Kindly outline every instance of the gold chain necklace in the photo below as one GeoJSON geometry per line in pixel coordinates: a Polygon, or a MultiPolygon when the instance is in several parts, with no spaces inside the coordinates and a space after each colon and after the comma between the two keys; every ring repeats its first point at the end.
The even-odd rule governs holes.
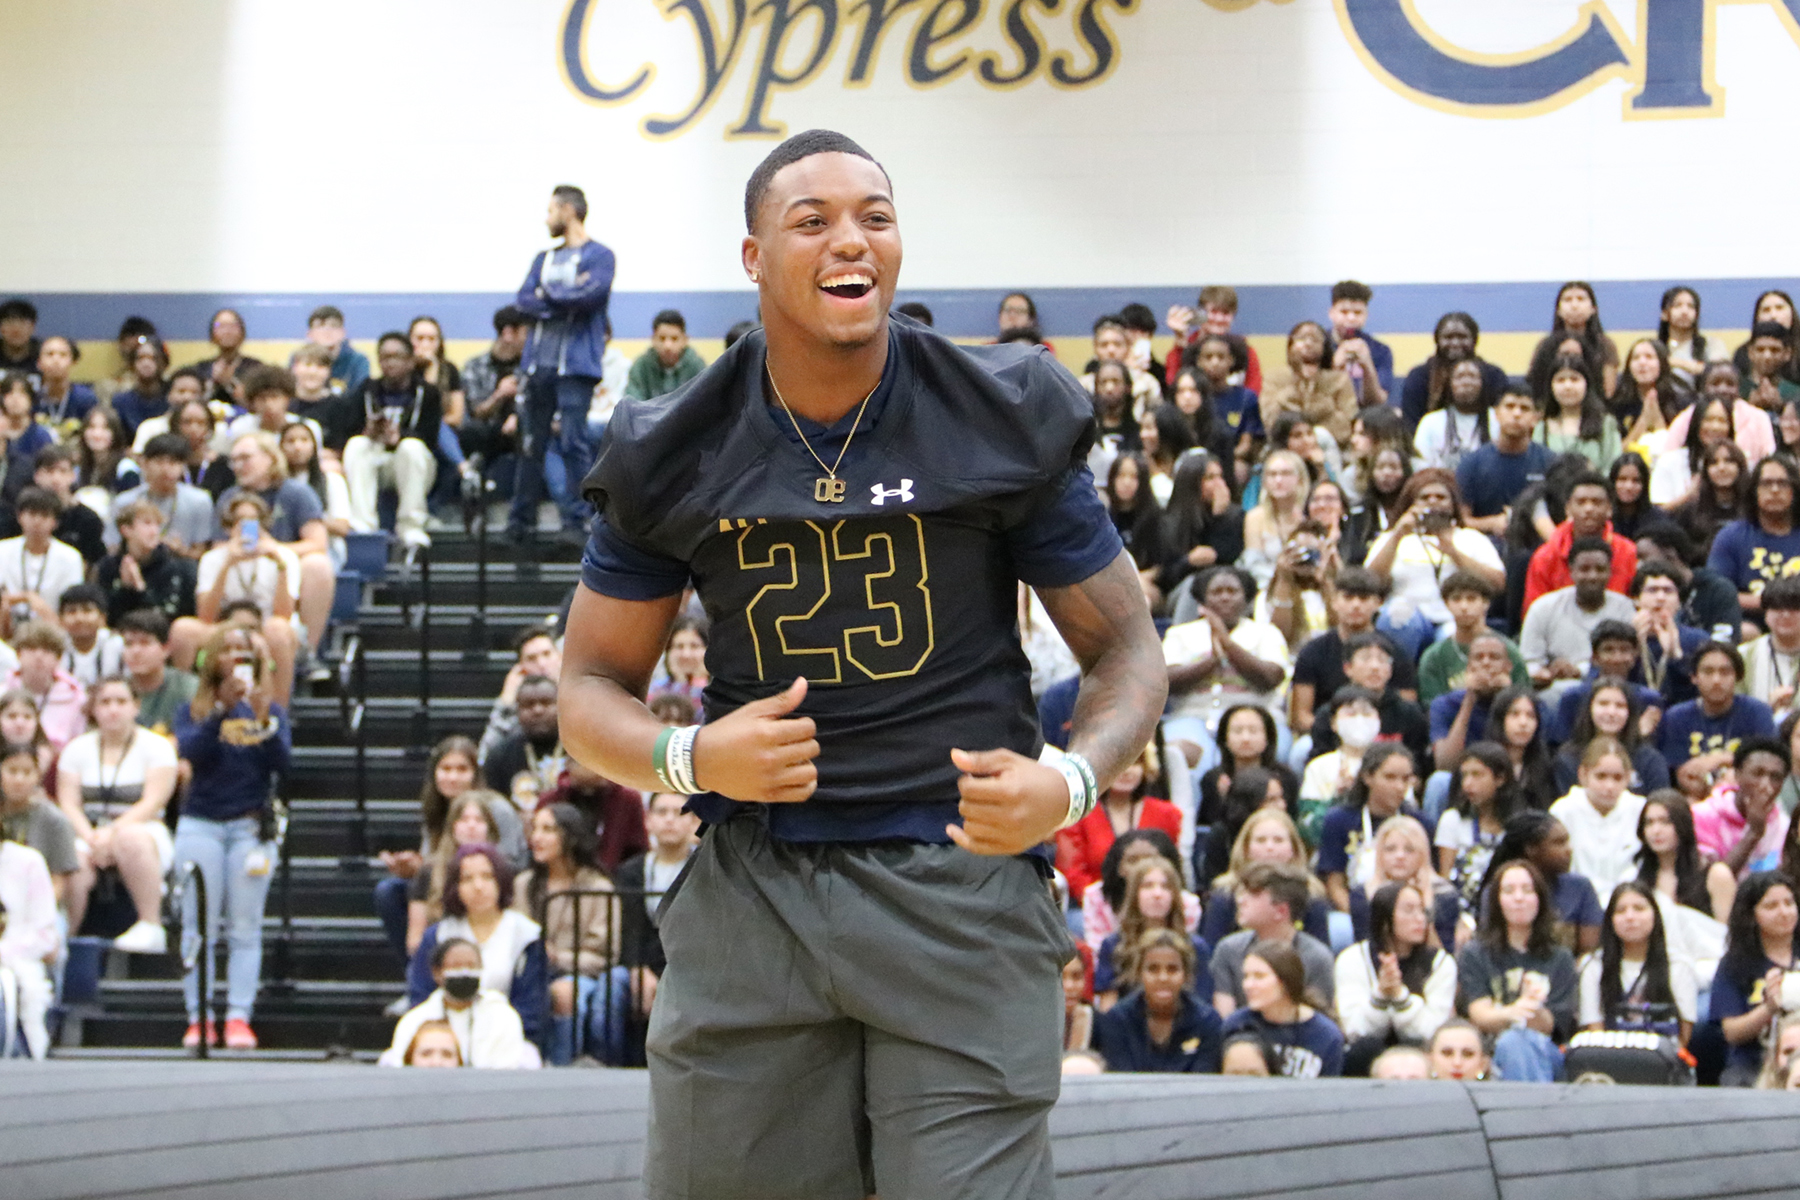
{"type": "Polygon", "coordinates": [[[795,415],[782,396],[772,374],[765,365],[765,373],[778,402],[788,416],[805,449],[826,474],[815,480],[814,497],[817,502],[842,503],[847,485],[837,477],[837,470],[843,461],[849,445],[859,428],[861,418],[875,390],[879,390],[879,381],[861,403],[851,429],[834,463],[828,466],[813,448],[798,424],[795,415]]]}

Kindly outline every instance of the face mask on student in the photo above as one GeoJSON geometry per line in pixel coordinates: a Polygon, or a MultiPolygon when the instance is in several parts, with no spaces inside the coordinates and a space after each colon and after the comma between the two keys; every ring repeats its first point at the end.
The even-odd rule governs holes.
{"type": "Polygon", "coordinates": [[[1341,741],[1345,746],[1358,749],[1365,749],[1374,743],[1380,732],[1380,717],[1373,715],[1346,715],[1336,719],[1335,728],[1341,741]]]}
{"type": "Polygon", "coordinates": [[[446,972],[443,985],[446,994],[457,1001],[468,1001],[474,999],[480,988],[480,972],[460,972],[446,972]]]}

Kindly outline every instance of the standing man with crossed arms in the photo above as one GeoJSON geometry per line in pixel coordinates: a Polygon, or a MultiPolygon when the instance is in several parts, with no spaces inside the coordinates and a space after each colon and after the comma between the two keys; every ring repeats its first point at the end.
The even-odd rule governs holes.
{"type": "Polygon", "coordinates": [[[759,290],[763,323],[697,379],[653,403],[621,402],[585,492],[599,510],[565,640],[561,726],[567,751],[608,777],[645,790],[686,792],[709,828],[660,919],[667,957],[648,1036],[653,1102],[644,1178],[653,1199],[937,1200],[1048,1199],[1054,1193],[1046,1118],[1060,1087],[1061,967],[1073,950],[1048,886],[1047,839],[1091,810],[1101,790],[1148,742],[1166,695],[1160,647],[1137,581],[1083,465],[1093,432],[1091,400],[1077,382],[1037,346],[962,347],[889,312],[902,258],[892,186],[883,168],[845,136],[813,130],[780,144],[749,180],[742,265],[759,290]],[[1015,625],[1017,581],[1033,585],[1084,668],[1067,759],[1046,765],[1015,625]],[[643,705],[647,685],[690,580],[712,619],[705,726],[669,731],[643,705]]]}

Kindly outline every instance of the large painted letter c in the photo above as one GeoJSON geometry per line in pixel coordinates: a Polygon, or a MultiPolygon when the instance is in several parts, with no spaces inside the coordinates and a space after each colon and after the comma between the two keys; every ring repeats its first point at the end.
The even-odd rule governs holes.
{"type": "Polygon", "coordinates": [[[1407,93],[1493,116],[1528,115],[1563,103],[1605,79],[1629,72],[1630,61],[1622,40],[1598,3],[1584,5],[1581,19],[1561,40],[1523,55],[1482,55],[1456,49],[1432,32],[1407,0],[1337,0],[1338,12],[1353,41],[1380,76],[1407,93]]]}
{"type": "Polygon", "coordinates": [[[584,44],[591,11],[591,0],[571,0],[562,24],[560,61],[566,83],[578,95],[590,102],[602,104],[618,104],[630,99],[646,86],[654,74],[654,68],[646,65],[627,83],[616,89],[610,89],[594,80],[588,70],[585,57],[584,44]]]}

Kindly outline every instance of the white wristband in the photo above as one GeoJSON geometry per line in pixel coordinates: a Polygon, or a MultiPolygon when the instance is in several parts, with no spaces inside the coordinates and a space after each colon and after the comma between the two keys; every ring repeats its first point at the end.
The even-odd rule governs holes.
{"type": "Polygon", "coordinates": [[[1069,792],[1069,807],[1058,831],[1072,827],[1092,812],[1098,801],[1098,790],[1091,766],[1078,754],[1065,752],[1046,744],[1040,755],[1040,761],[1055,768],[1064,776],[1069,792]]]}

